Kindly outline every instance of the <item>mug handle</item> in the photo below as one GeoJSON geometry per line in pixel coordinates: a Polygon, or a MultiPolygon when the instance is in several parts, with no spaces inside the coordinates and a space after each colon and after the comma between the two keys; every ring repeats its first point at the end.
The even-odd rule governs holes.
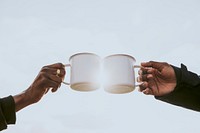
{"type": "MultiPolygon", "coordinates": [[[[70,85],[70,83],[68,82],[62,81],[62,83],[66,85],[70,85]]],[[[70,67],[71,69],[71,65],[69,64],[64,64],[64,67],[70,67]]]]}
{"type": "MultiPolygon", "coordinates": [[[[138,65],[134,65],[133,67],[134,69],[137,68],[144,68],[142,66],[138,65]]],[[[140,86],[142,84],[135,84],[135,88],[140,86]]],[[[137,80],[138,79],[134,80],[137,81],[137,80]]]]}

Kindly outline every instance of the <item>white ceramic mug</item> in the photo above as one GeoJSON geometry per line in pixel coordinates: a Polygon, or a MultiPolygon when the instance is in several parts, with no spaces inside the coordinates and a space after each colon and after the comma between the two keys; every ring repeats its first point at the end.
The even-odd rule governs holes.
{"type": "Polygon", "coordinates": [[[135,58],[129,55],[123,54],[114,54],[116,55],[111,55],[104,58],[104,64],[103,62],[104,72],[104,76],[102,77],[106,78],[104,80],[104,90],[111,93],[118,94],[127,93],[133,91],[137,85],[135,83],[135,77],[134,68],[140,68],[140,66],[134,66],[135,62],[136,62],[135,58]]]}
{"type": "Polygon", "coordinates": [[[71,88],[78,91],[90,91],[98,89],[100,87],[99,78],[100,71],[101,67],[101,60],[99,56],[95,54],[91,53],[79,53],[71,56],[69,59],[70,64],[64,65],[67,67],[71,67],[70,76],[70,83],[64,82],[62,83],[69,85],[70,85],[71,88]]]}

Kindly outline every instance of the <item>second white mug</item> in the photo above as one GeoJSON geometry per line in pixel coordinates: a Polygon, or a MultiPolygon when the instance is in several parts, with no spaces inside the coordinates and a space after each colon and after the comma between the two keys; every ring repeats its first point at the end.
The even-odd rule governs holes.
{"type": "Polygon", "coordinates": [[[104,58],[103,69],[104,67],[104,76],[102,77],[106,78],[104,80],[104,90],[111,93],[118,94],[127,93],[133,91],[137,85],[136,85],[135,81],[135,77],[134,68],[140,68],[140,66],[134,66],[135,62],[136,62],[135,58],[129,55],[123,54],[114,54],[116,55],[111,55],[104,58]]]}

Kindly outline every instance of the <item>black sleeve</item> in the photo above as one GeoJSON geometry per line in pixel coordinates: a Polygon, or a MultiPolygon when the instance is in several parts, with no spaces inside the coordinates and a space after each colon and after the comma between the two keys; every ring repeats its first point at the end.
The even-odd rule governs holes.
{"type": "Polygon", "coordinates": [[[16,118],[15,105],[14,100],[12,96],[11,96],[4,98],[0,99],[0,131],[4,129],[6,129],[8,124],[15,124],[16,120],[16,118]]]}
{"type": "Polygon", "coordinates": [[[180,68],[173,66],[172,66],[175,72],[177,80],[177,86],[176,86],[174,91],[169,94],[163,96],[155,97],[156,99],[161,100],[165,102],[179,106],[193,110],[198,111],[200,111],[200,77],[196,74],[187,70],[186,65],[185,67],[182,63],[180,68]]]}

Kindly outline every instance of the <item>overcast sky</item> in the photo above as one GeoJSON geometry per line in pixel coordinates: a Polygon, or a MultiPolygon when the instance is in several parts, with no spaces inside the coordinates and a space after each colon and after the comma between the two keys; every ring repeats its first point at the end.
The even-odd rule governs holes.
{"type": "MultiPolygon", "coordinates": [[[[199,51],[200,47],[200,2],[197,0],[139,0],[36,0],[32,1],[22,0],[0,0],[0,64],[1,68],[0,81],[0,97],[14,95],[26,89],[32,82],[40,70],[42,66],[49,64],[60,62],[67,64],[70,56],[78,52],[91,52],[97,54],[103,58],[108,55],[116,53],[122,53],[129,54],[136,58],[136,65],[148,60],[164,61],[179,67],[181,63],[184,63],[190,71],[200,73],[200,55],[199,51]]],[[[199,133],[200,129],[200,117],[199,113],[156,100],[151,96],[146,96],[140,93],[136,90],[130,93],[121,95],[115,95],[104,92],[102,87],[98,91],[84,93],[72,90],[67,85],[62,85],[60,89],[55,94],[49,93],[38,103],[28,107],[17,113],[17,124],[9,127],[4,133],[34,133],[38,132],[47,133],[144,133],[148,132],[159,133],[168,133],[172,132],[181,133],[199,133]]],[[[66,75],[67,80],[70,75],[66,75]]]]}

